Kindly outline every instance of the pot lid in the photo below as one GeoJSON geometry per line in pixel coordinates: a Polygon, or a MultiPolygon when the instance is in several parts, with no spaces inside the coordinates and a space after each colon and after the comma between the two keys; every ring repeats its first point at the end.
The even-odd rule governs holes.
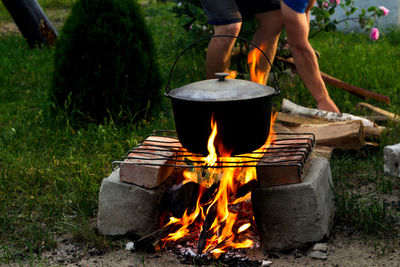
{"type": "Polygon", "coordinates": [[[225,73],[215,73],[220,78],[214,79],[204,80],[188,84],[170,91],[167,96],[179,99],[197,101],[231,101],[253,99],[272,95],[275,93],[275,89],[271,87],[262,85],[255,82],[238,79],[224,79],[229,74],[225,73]]]}

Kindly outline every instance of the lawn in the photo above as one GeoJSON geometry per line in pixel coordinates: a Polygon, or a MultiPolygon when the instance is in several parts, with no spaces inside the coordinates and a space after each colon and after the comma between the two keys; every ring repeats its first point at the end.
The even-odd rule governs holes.
{"type": "MultiPolygon", "coordinates": [[[[112,161],[117,160],[155,129],[170,129],[174,128],[169,103],[165,102],[164,112],[155,118],[120,127],[114,124],[112,118],[108,118],[101,125],[93,124],[78,129],[72,128],[69,120],[60,114],[56,119],[47,115],[48,102],[47,97],[52,77],[53,48],[30,49],[22,37],[18,35],[3,33],[0,37],[0,260],[5,263],[37,254],[56,245],[55,237],[67,233],[72,233],[89,246],[97,246],[104,250],[116,246],[117,241],[99,236],[95,232],[93,222],[96,216],[99,188],[102,179],[110,174],[112,161]]],[[[383,149],[384,145],[400,143],[399,125],[388,123],[387,127],[391,129],[379,141],[379,148],[350,152],[335,151],[330,161],[336,194],[336,231],[358,231],[382,243],[398,240],[400,232],[400,203],[388,202],[389,196],[398,196],[400,191],[400,179],[383,174],[383,149]]],[[[392,29],[385,34],[377,41],[371,42],[365,34],[321,33],[311,40],[312,46],[321,53],[320,64],[321,70],[346,82],[389,96],[393,103],[389,105],[370,100],[365,101],[400,115],[400,71],[399,60],[400,29],[392,29]]],[[[166,82],[170,68],[179,50],[185,46],[185,32],[177,26],[177,20],[170,11],[171,3],[143,2],[143,8],[147,19],[152,28],[164,82],[166,82]]],[[[316,105],[298,77],[280,73],[282,95],[275,100],[278,108],[283,97],[305,106],[316,105]]],[[[360,114],[354,107],[361,99],[339,89],[328,86],[328,90],[342,112],[360,114]]],[[[202,58],[190,55],[182,61],[183,69],[187,69],[187,73],[178,72],[174,77],[179,82],[191,82],[197,75],[190,75],[203,67],[202,58]]],[[[67,0],[49,1],[39,1],[45,9],[69,8],[72,1],[67,0]]],[[[0,20],[4,22],[11,20],[1,5],[0,20]]]]}

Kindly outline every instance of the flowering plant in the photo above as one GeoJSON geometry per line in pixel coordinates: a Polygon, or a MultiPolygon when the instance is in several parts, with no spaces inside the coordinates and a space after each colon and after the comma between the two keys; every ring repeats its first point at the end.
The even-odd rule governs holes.
{"type": "Polygon", "coordinates": [[[360,26],[366,32],[370,33],[370,38],[376,41],[379,37],[379,30],[374,26],[378,17],[386,16],[389,12],[387,8],[383,6],[378,7],[372,6],[367,9],[361,9],[359,14],[355,17],[355,13],[358,9],[355,5],[355,0],[317,0],[317,5],[311,10],[311,14],[315,17],[310,22],[310,38],[322,31],[335,31],[338,24],[350,21],[357,22],[360,26]],[[335,13],[337,6],[343,9],[346,17],[340,20],[332,19],[332,15],[335,13]]]}

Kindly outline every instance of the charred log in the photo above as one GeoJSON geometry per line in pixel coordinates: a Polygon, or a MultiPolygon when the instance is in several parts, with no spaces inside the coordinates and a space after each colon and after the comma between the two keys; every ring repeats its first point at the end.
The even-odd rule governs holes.
{"type": "Polygon", "coordinates": [[[244,196],[253,191],[253,189],[257,187],[258,183],[257,180],[252,180],[250,181],[239,188],[236,194],[236,198],[244,197],[244,196]]]}
{"type": "Polygon", "coordinates": [[[202,230],[199,237],[198,244],[198,254],[201,255],[205,247],[208,236],[208,232],[210,229],[217,215],[217,205],[215,202],[214,204],[210,209],[205,219],[202,230]]]}
{"type": "Polygon", "coordinates": [[[193,182],[189,182],[185,184],[176,185],[169,190],[164,196],[161,202],[161,209],[168,212],[172,214],[172,216],[177,218],[181,218],[186,210],[188,209],[190,210],[195,207],[199,192],[199,188],[200,188],[199,184],[193,182]]]}
{"type": "Polygon", "coordinates": [[[141,238],[134,242],[134,250],[153,252],[156,250],[157,246],[162,238],[163,238],[169,233],[173,231],[174,225],[168,225],[149,234],[141,238]]]}

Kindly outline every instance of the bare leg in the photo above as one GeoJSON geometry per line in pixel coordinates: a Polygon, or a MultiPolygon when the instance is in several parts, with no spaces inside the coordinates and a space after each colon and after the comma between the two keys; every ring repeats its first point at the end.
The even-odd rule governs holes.
{"type": "MultiPolygon", "coordinates": [[[[281,30],[282,30],[283,26],[282,16],[280,10],[276,10],[268,12],[256,14],[255,17],[258,23],[258,26],[255,33],[253,38],[253,42],[263,50],[266,54],[272,63],[274,59],[281,30]]],[[[257,69],[265,73],[263,83],[261,84],[266,84],[271,67],[262,55],[262,59],[258,65],[257,69]]]]}
{"type": "MultiPolygon", "coordinates": [[[[215,72],[228,72],[231,56],[231,52],[234,44],[236,40],[235,38],[228,38],[219,37],[215,38],[212,38],[209,44],[206,59],[206,73],[207,79],[215,78],[215,72]]],[[[236,36],[239,34],[242,22],[232,23],[234,24],[214,26],[214,35],[224,34],[236,36]]]]}
{"type": "Polygon", "coordinates": [[[306,14],[297,13],[286,5],[282,0],[281,2],[281,9],[285,27],[287,32],[289,45],[294,58],[297,70],[305,85],[317,102],[319,109],[336,112],[339,113],[339,110],[335,104],[329,96],[328,92],[320,74],[318,62],[315,54],[311,46],[308,41],[309,26],[306,14]]]}

